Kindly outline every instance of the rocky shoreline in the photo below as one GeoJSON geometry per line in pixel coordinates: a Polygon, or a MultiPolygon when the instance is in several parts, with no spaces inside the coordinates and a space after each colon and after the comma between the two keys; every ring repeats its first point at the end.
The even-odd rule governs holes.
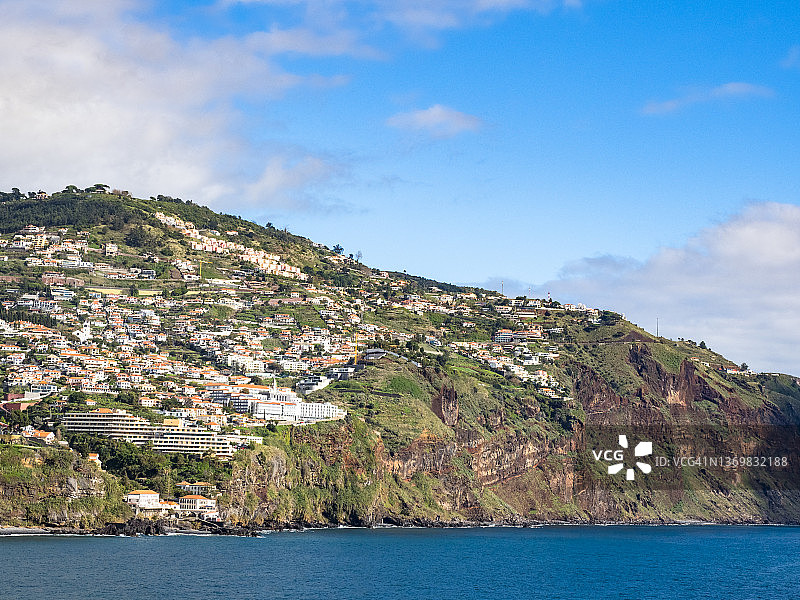
{"type": "Polygon", "coordinates": [[[727,520],[719,521],[683,520],[652,520],[615,522],[599,521],[556,521],[525,519],[508,519],[496,521],[440,520],[421,518],[400,519],[395,517],[387,517],[378,522],[370,523],[354,523],[302,522],[298,521],[275,523],[237,525],[209,522],[176,522],[163,519],[155,520],[133,518],[123,522],[111,522],[95,529],[74,528],[56,525],[37,526],[0,526],[0,536],[51,535],[151,536],[164,535],[220,535],[246,537],[256,537],[267,531],[298,531],[347,527],[367,529],[392,528],[426,528],[431,529],[505,527],[530,528],[552,526],[650,526],[727,525],[751,525],[798,526],[797,522],[777,523],[754,521],[727,520]]]}

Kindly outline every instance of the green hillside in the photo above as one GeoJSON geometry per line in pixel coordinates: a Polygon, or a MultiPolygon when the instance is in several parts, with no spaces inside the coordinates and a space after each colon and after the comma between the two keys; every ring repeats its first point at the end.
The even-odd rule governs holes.
{"type": "Polygon", "coordinates": [[[3,318],[10,325],[1,373],[8,394],[28,392],[32,372],[57,386],[59,391],[23,411],[12,407],[0,413],[7,445],[0,448],[0,491],[15,502],[1,506],[3,523],[96,523],[128,516],[120,500],[123,491],[144,487],[173,498],[180,480],[204,480],[219,491],[219,512],[228,522],[247,525],[498,522],[561,521],[649,521],[800,522],[799,467],[800,383],[792,376],[753,373],[696,342],[655,337],[612,312],[450,285],[417,276],[384,272],[295,235],[169,197],[135,199],[105,191],[66,190],[43,199],[0,196],[0,235],[7,257],[0,265],[3,318]],[[194,410],[210,403],[210,377],[292,386],[310,373],[323,374],[336,365],[353,367],[349,377],[310,393],[306,400],[332,404],[348,412],[344,419],[300,426],[240,419],[228,407],[215,416],[226,431],[263,438],[226,459],[163,453],[115,440],[65,431],[64,414],[91,406],[123,410],[162,423],[165,410],[194,410]],[[92,500],[60,498],[57,464],[104,488],[92,500]],[[72,449],[23,449],[12,438],[27,425],[60,435],[72,449]],[[98,453],[104,469],[98,476],[82,462],[90,452],[98,453]],[[634,442],[651,441],[651,454],[633,457],[634,442]],[[98,376],[90,384],[80,378],[95,369],[98,376]],[[160,407],[145,407],[142,398],[159,402],[160,407]],[[626,469],[608,473],[617,461],[626,469]],[[620,434],[632,443],[621,447],[620,434]]]}

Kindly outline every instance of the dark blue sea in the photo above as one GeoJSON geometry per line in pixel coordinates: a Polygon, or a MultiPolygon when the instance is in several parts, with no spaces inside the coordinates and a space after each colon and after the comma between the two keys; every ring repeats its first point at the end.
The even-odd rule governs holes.
{"type": "Polygon", "coordinates": [[[326,599],[439,600],[541,598],[677,599],[694,598],[752,599],[800,597],[800,527],[661,526],[563,527],[522,528],[327,530],[269,533],[257,538],[182,536],[142,537],[17,536],[0,538],[0,599],[238,599],[326,599]]]}

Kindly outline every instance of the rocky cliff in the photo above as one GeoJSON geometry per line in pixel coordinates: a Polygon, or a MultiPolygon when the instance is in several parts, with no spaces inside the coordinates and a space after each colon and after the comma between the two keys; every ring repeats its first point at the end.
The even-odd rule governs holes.
{"type": "Polygon", "coordinates": [[[76,527],[88,529],[128,516],[128,511],[122,502],[122,490],[116,477],[102,471],[95,465],[81,458],[77,453],[61,448],[43,448],[9,447],[0,447],[0,521],[5,525],[42,525],[52,527],[76,527]]]}
{"type": "Polygon", "coordinates": [[[240,457],[226,493],[226,512],[237,521],[327,523],[480,521],[668,522],[686,520],[733,522],[800,522],[797,461],[781,468],[674,465],[671,460],[704,457],[794,457],[797,450],[797,424],[792,415],[800,397],[800,386],[788,377],[782,384],[765,376],[752,381],[730,380],[687,358],[669,368],[657,358],[650,342],[634,341],[626,345],[620,368],[633,375],[623,384],[582,362],[572,361],[564,367],[572,389],[571,399],[560,404],[536,394],[499,389],[443,368],[440,372],[388,363],[375,368],[394,378],[398,372],[413,379],[424,393],[417,395],[415,409],[430,412],[442,428],[424,428],[406,442],[390,449],[383,442],[393,433],[374,411],[358,412],[359,398],[341,396],[353,413],[346,423],[303,429],[266,440],[267,446],[240,457]],[[607,464],[594,458],[594,447],[615,446],[622,431],[632,438],[650,440],[660,461],[669,460],[671,465],[632,481],[607,475],[607,464]],[[788,386],[794,395],[773,395],[771,388],[788,386]]]}

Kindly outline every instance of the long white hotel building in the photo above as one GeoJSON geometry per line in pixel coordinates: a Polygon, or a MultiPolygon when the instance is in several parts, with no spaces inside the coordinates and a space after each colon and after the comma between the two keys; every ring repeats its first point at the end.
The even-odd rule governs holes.
{"type": "Polygon", "coordinates": [[[263,439],[256,436],[244,436],[218,433],[196,426],[186,424],[183,419],[165,419],[164,424],[152,424],[147,420],[118,409],[101,408],[90,412],[68,413],[63,417],[63,424],[68,431],[101,435],[114,439],[120,439],[141,446],[151,442],[153,450],[164,453],[180,453],[201,455],[208,453],[221,457],[231,457],[238,447],[252,442],[261,444],[263,439]]]}

